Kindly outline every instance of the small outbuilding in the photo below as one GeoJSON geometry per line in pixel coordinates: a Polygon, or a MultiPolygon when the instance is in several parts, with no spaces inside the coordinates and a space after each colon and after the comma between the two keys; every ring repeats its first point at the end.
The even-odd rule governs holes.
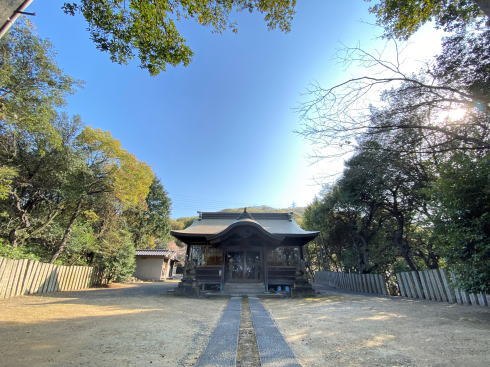
{"type": "Polygon", "coordinates": [[[139,279],[150,281],[159,281],[172,278],[174,268],[177,262],[175,251],[164,249],[138,249],[136,252],[136,268],[134,276],[139,279]]]}

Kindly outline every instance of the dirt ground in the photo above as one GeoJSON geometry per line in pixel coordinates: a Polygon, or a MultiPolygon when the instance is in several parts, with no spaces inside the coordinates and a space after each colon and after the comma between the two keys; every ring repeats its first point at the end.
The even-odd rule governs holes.
{"type": "MultiPolygon", "coordinates": [[[[209,299],[192,299],[165,295],[166,291],[174,287],[175,283],[140,283],[117,286],[113,289],[96,289],[39,296],[18,297],[0,301],[0,367],[86,366],[193,366],[208,340],[227,302],[225,298],[209,299]]],[[[264,301],[286,339],[304,367],[356,366],[490,366],[490,308],[400,299],[351,295],[328,291],[323,297],[304,299],[269,299],[264,301]]]]}
{"type": "Polygon", "coordinates": [[[325,296],[318,298],[268,300],[264,302],[288,342],[304,367],[323,366],[460,366],[464,367],[477,366],[490,366],[490,308],[411,300],[351,295],[328,291],[325,296]]]}
{"type": "Polygon", "coordinates": [[[0,367],[81,366],[192,366],[206,345],[208,338],[215,326],[226,303],[225,299],[208,300],[204,299],[191,299],[165,295],[166,291],[174,287],[175,283],[138,284],[122,285],[115,289],[95,289],[76,292],[55,293],[48,296],[29,296],[0,300],[0,367]]]}

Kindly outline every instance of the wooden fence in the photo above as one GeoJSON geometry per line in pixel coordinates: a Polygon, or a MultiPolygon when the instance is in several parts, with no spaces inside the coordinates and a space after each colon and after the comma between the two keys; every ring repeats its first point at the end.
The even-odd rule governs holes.
{"type": "MultiPolygon", "coordinates": [[[[399,291],[401,296],[416,299],[422,299],[434,301],[464,304],[469,305],[490,306],[490,296],[482,293],[475,294],[469,293],[457,288],[452,285],[447,273],[444,269],[433,269],[431,270],[405,272],[397,273],[396,278],[399,291]]],[[[331,287],[359,292],[384,295],[388,295],[387,285],[384,278],[381,274],[366,274],[320,271],[315,273],[315,282],[321,284],[325,284],[331,287]]]]}
{"type": "Polygon", "coordinates": [[[384,295],[388,295],[388,292],[384,278],[381,274],[370,274],[348,273],[324,271],[315,272],[315,283],[325,284],[331,287],[342,289],[352,290],[352,291],[368,293],[384,295]]]}
{"type": "Polygon", "coordinates": [[[101,284],[103,278],[102,274],[93,267],[83,266],[67,266],[44,263],[33,260],[22,259],[16,260],[0,257],[0,298],[7,298],[22,295],[46,293],[51,292],[77,290],[101,284]]]}
{"type": "Polygon", "coordinates": [[[416,299],[422,299],[443,302],[456,303],[470,305],[489,306],[490,302],[489,295],[481,293],[475,294],[466,292],[452,286],[450,279],[447,273],[444,269],[431,269],[433,270],[416,271],[397,273],[396,276],[401,296],[416,299]]]}

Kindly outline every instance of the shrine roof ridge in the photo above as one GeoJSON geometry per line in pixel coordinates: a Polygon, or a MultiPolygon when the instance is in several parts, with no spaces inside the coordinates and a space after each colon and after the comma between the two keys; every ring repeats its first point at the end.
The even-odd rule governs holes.
{"type": "MultiPolygon", "coordinates": [[[[292,220],[292,212],[245,212],[253,219],[258,219],[258,220],[262,219],[275,220],[292,220]]],[[[241,212],[199,212],[200,216],[200,219],[227,219],[236,220],[244,214],[241,212]]]]}

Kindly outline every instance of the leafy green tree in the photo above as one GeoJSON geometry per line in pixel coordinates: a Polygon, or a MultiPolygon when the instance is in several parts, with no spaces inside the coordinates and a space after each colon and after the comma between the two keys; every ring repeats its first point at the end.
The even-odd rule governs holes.
{"type": "Polygon", "coordinates": [[[13,180],[17,174],[17,172],[14,168],[6,166],[2,166],[1,168],[0,166],[0,200],[6,199],[11,191],[12,190],[11,186],[13,180]]]}
{"type": "Polygon", "coordinates": [[[133,242],[137,248],[144,248],[165,247],[170,238],[170,200],[163,186],[158,178],[154,178],[148,194],[146,198],[146,205],[144,209],[128,210],[125,214],[131,231],[133,235],[133,242]]]}
{"type": "Polygon", "coordinates": [[[16,258],[29,258],[71,265],[76,264],[95,265],[104,271],[108,280],[122,280],[133,274],[135,245],[130,221],[126,213],[133,212],[140,213],[145,237],[162,238],[168,231],[168,215],[170,202],[161,184],[156,180],[150,167],[127,151],[108,132],[83,126],[78,116],[70,117],[59,110],[67,93],[72,91],[74,81],[63,74],[55,64],[50,45],[34,35],[29,25],[17,23],[11,33],[0,42],[3,55],[0,77],[5,86],[0,97],[0,255],[16,258]]]}
{"type": "Polygon", "coordinates": [[[336,208],[339,201],[338,190],[338,186],[334,186],[322,199],[317,199],[306,208],[304,216],[303,227],[309,230],[315,230],[320,231],[319,236],[305,247],[305,253],[307,269],[311,274],[316,270],[324,270],[345,271],[353,269],[365,270],[357,267],[358,263],[354,253],[353,242],[354,235],[352,228],[354,224],[348,214],[336,208]]]}
{"type": "Polygon", "coordinates": [[[198,219],[198,217],[182,217],[178,218],[174,221],[172,221],[172,229],[184,229],[191,225],[194,221],[198,219]]]}
{"type": "Polygon", "coordinates": [[[464,289],[474,292],[490,292],[490,154],[456,152],[441,165],[440,176],[434,184],[432,191],[435,201],[435,206],[438,210],[435,222],[435,230],[444,257],[450,270],[456,275],[457,283],[464,289]]]}
{"type": "Polygon", "coordinates": [[[88,163],[98,167],[103,176],[110,178],[112,190],[117,198],[125,208],[138,207],[144,207],[152,183],[154,178],[154,174],[149,166],[143,162],[138,161],[134,155],[123,149],[120,142],[112,137],[110,132],[100,130],[89,127],[85,127],[81,133],[77,138],[78,144],[88,163]]]}
{"type": "Polygon", "coordinates": [[[41,133],[49,137],[52,142],[59,143],[60,139],[51,122],[57,118],[57,109],[65,104],[65,97],[72,92],[79,83],[62,72],[56,64],[54,58],[54,52],[50,43],[46,40],[41,39],[32,32],[32,27],[28,21],[20,20],[0,41],[0,123],[5,126],[16,126],[27,131],[41,133]]]}
{"type": "Polygon", "coordinates": [[[98,264],[99,268],[103,269],[106,278],[108,282],[115,281],[124,281],[134,273],[135,265],[135,248],[132,242],[130,232],[120,228],[116,227],[104,232],[106,233],[98,241],[99,246],[94,256],[94,263],[98,264]]]}
{"type": "Polygon", "coordinates": [[[65,197],[67,212],[65,227],[61,238],[51,259],[53,263],[66,248],[73,227],[81,214],[95,205],[95,201],[100,200],[101,195],[113,195],[120,205],[121,209],[142,208],[145,204],[145,200],[148,194],[154,175],[150,167],[146,164],[137,160],[134,156],[122,148],[120,142],[112,137],[109,132],[85,127],[76,138],[76,145],[79,161],[65,188],[65,197]]]}
{"type": "MultiPolygon", "coordinates": [[[[382,148],[380,144],[367,134],[366,139],[361,143],[353,157],[346,162],[342,177],[322,197],[307,208],[304,223],[308,229],[320,230],[321,234],[309,247],[307,252],[310,257],[318,262],[317,268],[327,268],[364,273],[377,272],[386,272],[391,273],[396,270],[416,270],[426,267],[438,267],[440,254],[428,239],[431,233],[425,226],[428,219],[428,191],[433,179],[430,168],[417,155],[401,154],[396,150],[390,151],[382,148]]],[[[403,134],[387,137],[403,145],[403,134]]]]}
{"type": "Polygon", "coordinates": [[[448,31],[463,27],[472,20],[481,16],[486,16],[487,20],[490,19],[490,3],[486,0],[406,0],[402,1],[398,0],[379,0],[370,8],[370,12],[376,15],[377,23],[385,28],[385,35],[391,37],[406,39],[414,33],[424,24],[430,21],[435,21],[436,25],[448,31]]]}
{"type": "MultiPolygon", "coordinates": [[[[423,192],[430,183],[430,177],[423,163],[413,155],[402,155],[396,151],[385,151],[378,142],[369,140],[362,144],[358,153],[347,162],[347,169],[341,181],[345,185],[350,188],[354,199],[364,205],[364,211],[372,209],[382,211],[385,216],[383,225],[391,230],[390,243],[393,249],[397,249],[397,254],[403,258],[412,270],[418,270],[419,266],[415,258],[414,244],[411,240],[411,229],[415,221],[420,217],[423,204],[427,199],[423,192]]],[[[395,139],[401,141],[403,138],[403,134],[398,134],[395,139]]],[[[379,218],[377,223],[381,224],[379,218]]]]}
{"type": "Polygon", "coordinates": [[[177,220],[171,219],[169,221],[171,229],[174,230],[181,230],[185,228],[184,223],[177,220]]]}
{"type": "Polygon", "coordinates": [[[51,137],[46,137],[43,133],[31,132],[16,126],[3,125],[1,130],[0,139],[3,149],[0,150],[0,161],[15,170],[16,174],[12,179],[8,195],[0,202],[0,206],[6,215],[4,219],[5,225],[1,229],[14,247],[26,240],[43,232],[63,210],[65,205],[63,199],[62,188],[66,183],[73,166],[73,156],[70,151],[69,142],[73,127],[75,130],[80,122],[76,119],[69,121],[66,116],[60,115],[58,120],[52,126],[54,132],[61,140],[62,144],[52,142],[51,137]],[[66,128],[69,124],[71,128],[66,128]]]}
{"type": "Polygon", "coordinates": [[[382,243],[379,239],[383,234],[381,230],[385,217],[378,202],[365,196],[365,191],[360,191],[358,186],[353,183],[354,168],[346,168],[346,176],[352,176],[347,180],[341,180],[325,193],[323,198],[316,201],[305,210],[304,225],[307,229],[321,231],[320,236],[307,246],[306,255],[317,264],[312,264],[318,269],[322,269],[342,271],[353,271],[361,273],[367,273],[384,270],[386,264],[389,264],[392,258],[389,251],[386,251],[386,241],[382,243]],[[381,247],[382,255],[377,256],[381,247]]]}
{"type": "Polygon", "coordinates": [[[214,33],[222,33],[228,29],[237,30],[236,25],[230,18],[231,13],[236,10],[247,10],[251,12],[255,11],[264,14],[265,21],[270,29],[278,28],[284,31],[289,31],[296,0],[157,0],[153,1],[143,0],[131,0],[126,3],[119,0],[79,0],[75,2],[66,2],[63,7],[65,13],[72,15],[80,13],[88,23],[88,28],[91,38],[99,50],[109,53],[112,61],[123,64],[136,56],[140,59],[140,66],[154,75],[166,70],[167,65],[189,65],[193,53],[177,27],[178,23],[191,20],[201,25],[211,27],[214,33]]]}
{"type": "Polygon", "coordinates": [[[357,47],[346,49],[345,61],[355,60],[368,69],[381,68],[383,73],[362,75],[328,88],[319,86],[311,92],[311,100],[303,104],[304,136],[321,147],[335,147],[354,154],[347,162],[342,176],[321,199],[306,210],[305,225],[322,231],[322,235],[310,246],[318,268],[325,264],[329,268],[367,272],[374,269],[386,272],[444,267],[453,273],[462,289],[477,292],[489,289],[488,190],[488,153],[490,149],[490,65],[488,56],[490,32],[481,25],[487,17],[481,16],[480,1],[402,1],[380,0],[372,8],[389,37],[408,38],[422,23],[435,19],[439,26],[451,32],[443,41],[441,54],[416,73],[403,72],[399,59],[387,60],[357,47]],[[380,91],[381,102],[370,106],[363,97],[373,91],[380,91]]]}

